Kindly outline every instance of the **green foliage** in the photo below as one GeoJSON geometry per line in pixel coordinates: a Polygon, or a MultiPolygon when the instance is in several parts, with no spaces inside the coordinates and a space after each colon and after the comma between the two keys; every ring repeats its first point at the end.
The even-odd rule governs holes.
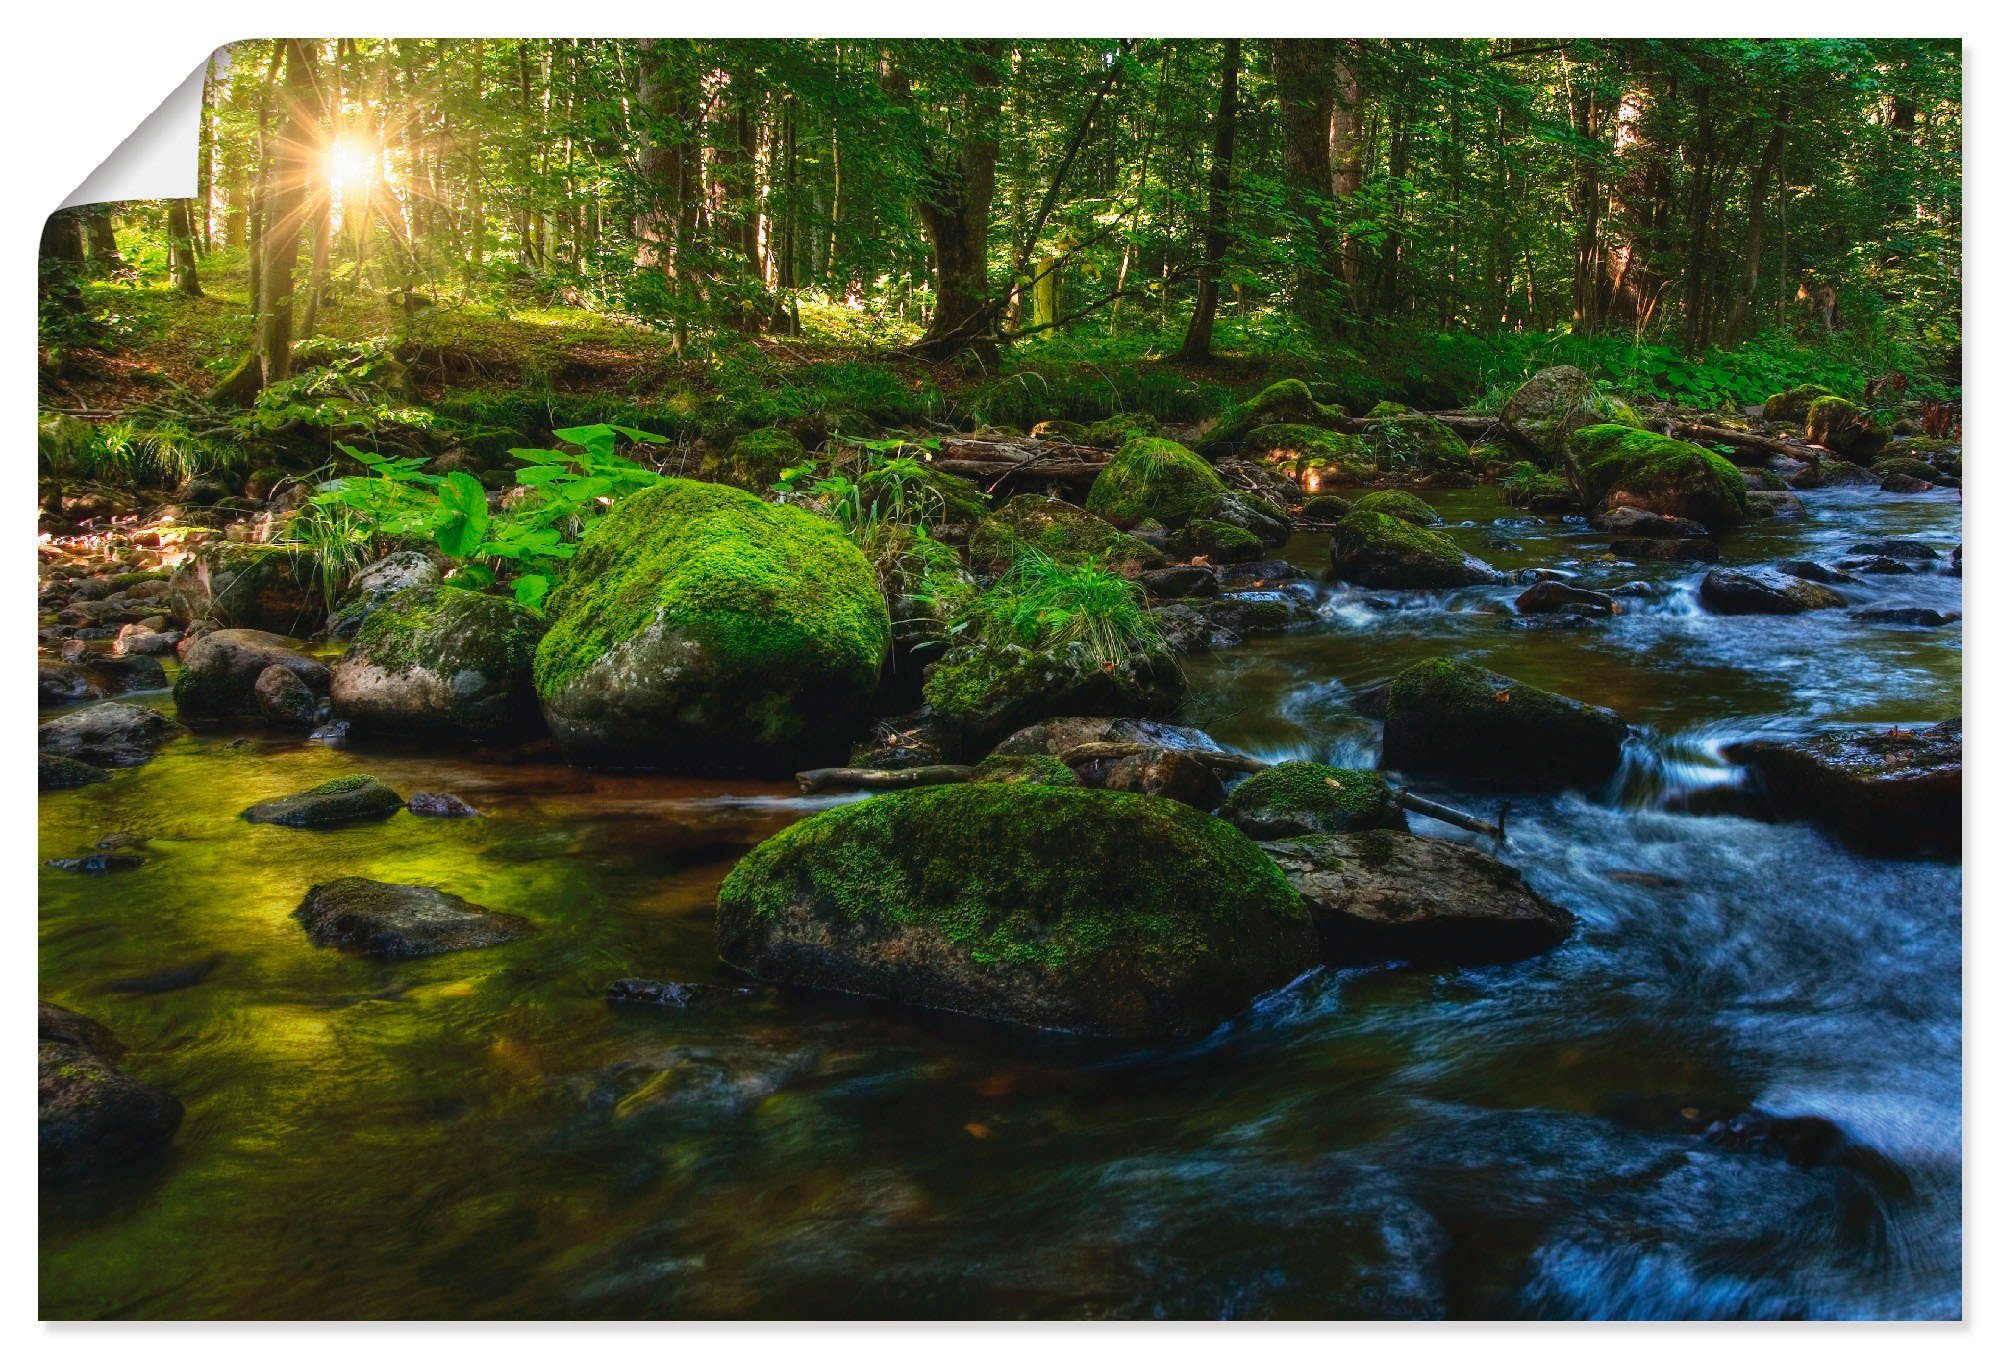
{"type": "Polygon", "coordinates": [[[972,634],[988,645],[1017,645],[1036,652],[1067,657],[1079,670],[1123,668],[1137,661],[1158,659],[1164,655],[1163,641],[1136,585],[1093,561],[1066,563],[1029,548],[1018,555],[1011,569],[984,594],[955,632],[972,634]]]}

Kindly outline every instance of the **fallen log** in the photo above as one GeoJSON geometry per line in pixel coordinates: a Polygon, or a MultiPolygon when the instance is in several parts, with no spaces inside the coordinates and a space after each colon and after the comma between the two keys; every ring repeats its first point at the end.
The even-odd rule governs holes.
{"type": "Polygon", "coordinates": [[[968,782],[973,772],[972,767],[960,765],[930,765],[888,770],[853,767],[837,767],[800,771],[795,776],[802,792],[811,794],[834,788],[907,788],[968,782]]]}
{"type": "MultiPolygon", "coordinates": [[[[1469,443],[1485,441],[1503,443],[1526,455],[1540,456],[1534,446],[1494,417],[1451,412],[1433,413],[1418,412],[1451,430],[1469,443]]],[[[1383,421],[1386,417],[1340,417],[1329,422],[1331,428],[1340,433],[1358,434],[1383,421]]]]}
{"type": "Polygon", "coordinates": [[[1499,840],[1504,840],[1508,805],[1503,803],[1497,823],[1492,823],[1424,797],[1398,789],[1392,791],[1393,800],[1405,810],[1499,840]]]}
{"type": "Polygon", "coordinates": [[[1102,463],[1069,461],[1027,462],[1016,463],[1000,461],[941,458],[929,464],[939,470],[974,480],[999,479],[1010,477],[1027,480],[1070,481],[1082,484],[1094,481],[1103,468],[1102,463]]]}
{"type": "Polygon", "coordinates": [[[1663,432],[1669,437],[1697,442],[1715,443],[1771,455],[1779,455],[1815,462],[1823,455],[1823,449],[1800,440],[1779,439],[1697,422],[1683,423],[1667,420],[1663,432]]]}
{"type": "Polygon", "coordinates": [[[1088,462],[1100,464],[1110,462],[1114,450],[1072,444],[1062,439],[1040,439],[1032,437],[1002,438],[959,436],[945,436],[940,441],[940,452],[948,457],[979,461],[994,461],[1019,464],[1048,459],[1088,462]]]}
{"type": "MultiPolygon", "coordinates": [[[[1137,742],[1098,741],[1082,743],[1061,752],[1058,757],[1067,765],[1074,766],[1100,760],[1115,760],[1156,751],[1163,747],[1137,742]]],[[[1270,768],[1269,762],[1227,751],[1175,748],[1176,753],[1184,754],[1214,769],[1229,772],[1255,773],[1270,768]]]]}

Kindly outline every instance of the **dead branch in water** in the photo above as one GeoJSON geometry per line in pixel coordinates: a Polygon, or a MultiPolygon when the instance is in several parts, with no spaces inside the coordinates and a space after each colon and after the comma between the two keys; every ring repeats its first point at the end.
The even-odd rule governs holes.
{"type": "Polygon", "coordinates": [[[837,767],[801,771],[794,775],[803,793],[814,793],[834,788],[906,788],[967,782],[974,772],[970,766],[954,765],[929,765],[890,770],[882,770],[854,767],[837,767]]]}
{"type": "Polygon", "coordinates": [[[1499,840],[1504,840],[1508,805],[1503,803],[1497,823],[1490,823],[1464,812],[1427,798],[1398,789],[1392,791],[1392,799],[1405,810],[1499,840]]]}

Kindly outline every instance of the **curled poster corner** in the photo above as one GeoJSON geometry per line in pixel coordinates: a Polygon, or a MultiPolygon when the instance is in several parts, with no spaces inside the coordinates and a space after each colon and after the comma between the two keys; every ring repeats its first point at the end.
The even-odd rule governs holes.
{"type": "MultiPolygon", "coordinates": [[[[66,208],[93,203],[192,197],[196,193],[199,127],[204,83],[210,73],[209,61],[197,66],[59,206],[66,208]]],[[[227,48],[215,52],[212,63],[218,75],[227,67],[227,48]]]]}

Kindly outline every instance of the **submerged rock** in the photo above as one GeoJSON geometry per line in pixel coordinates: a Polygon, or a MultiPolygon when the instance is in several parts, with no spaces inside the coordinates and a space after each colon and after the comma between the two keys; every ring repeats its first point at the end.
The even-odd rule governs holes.
{"type": "Polygon", "coordinates": [[[1575,928],[1575,916],[1528,888],[1517,870],[1480,851],[1453,842],[1387,830],[1277,840],[1264,846],[1311,910],[1324,962],[1331,967],[1394,959],[1430,963],[1479,963],[1513,960],[1541,952],[1563,942],[1575,928]]]}
{"type": "Polygon", "coordinates": [[[1287,761],[1255,774],[1231,790],[1220,814],[1256,841],[1374,829],[1406,829],[1406,818],[1385,781],[1373,771],[1336,768],[1312,761],[1287,761]]]}
{"type": "Polygon", "coordinates": [[[449,793],[418,792],[410,796],[407,806],[412,815],[433,818],[474,818],[480,814],[465,801],[449,793]]]}
{"type": "Polygon", "coordinates": [[[1441,657],[1417,663],[1400,672],[1389,686],[1382,757],[1383,767],[1473,780],[1487,785],[1523,788],[1597,785],[1616,771],[1621,761],[1626,724],[1616,713],[1519,682],[1477,666],[1441,657]]]}
{"type": "Polygon", "coordinates": [[[525,918],[476,905],[452,894],[421,885],[385,883],[358,877],[346,877],[313,887],[293,914],[316,946],[340,948],[369,955],[404,958],[490,947],[522,937],[534,928],[525,918]]]}
{"type": "Polygon", "coordinates": [[[549,727],[570,759],[597,766],[683,770],[794,770],[847,749],[889,653],[889,616],[872,567],[833,521],[796,507],[770,504],[726,487],[672,479],[627,498],[597,522],[548,604],[549,627],[535,654],[535,682],[549,727]]]}
{"type": "Polygon", "coordinates": [[[686,1011],[750,999],[756,994],[754,988],[721,986],[717,984],[662,981],[633,977],[614,980],[606,987],[605,999],[612,1004],[644,1006],[666,1010],[686,1011]]]}
{"type": "Polygon", "coordinates": [[[255,823],[300,828],[322,827],[385,819],[403,807],[403,798],[373,776],[355,774],[335,778],[306,791],[254,804],[240,813],[242,819],[255,823]]]}
{"type": "Polygon", "coordinates": [[[331,677],[326,664],[296,650],[275,634],[244,628],[225,628],[206,633],[189,643],[182,658],[183,668],[174,685],[175,706],[184,720],[260,716],[264,710],[256,687],[266,668],[276,665],[291,671],[315,696],[327,694],[331,677]]]}
{"type": "Polygon", "coordinates": [[[1711,613],[1727,615],[1756,614],[1791,614],[1845,606],[1845,598],[1826,586],[1777,570],[1765,568],[1711,570],[1703,577],[1698,591],[1701,604],[1711,613]]]}
{"type": "Polygon", "coordinates": [[[120,1071],[112,1062],[121,1049],[104,1025],[48,1002],[41,1002],[38,1050],[38,1147],[40,1174],[43,1180],[95,1172],[155,1152],[171,1141],[185,1113],[177,1099],[120,1071]]]}
{"type": "Polygon", "coordinates": [[[1752,741],[1725,747],[1724,755],[1755,770],[1757,784],[1779,814],[1813,820],[1857,847],[1893,854],[1959,856],[1962,843],[1962,722],[1956,717],[1930,727],[1829,731],[1797,741],[1752,741]]]}
{"type": "Polygon", "coordinates": [[[1356,509],[1334,527],[1331,548],[1331,574],[1337,579],[1372,588],[1443,588],[1496,583],[1504,578],[1500,572],[1467,554],[1442,535],[1385,514],[1356,509]]]}
{"type": "Polygon", "coordinates": [[[1615,598],[1603,592],[1571,586],[1555,580],[1541,580],[1532,585],[1514,600],[1517,612],[1528,615],[1561,612],[1579,612],[1591,615],[1604,615],[1618,613],[1622,607],[1615,598]]]}
{"type": "Polygon", "coordinates": [[[753,850],[724,881],[718,897],[718,940],[723,961],[763,980],[867,996],[1041,1028],[1139,1038],[1202,1033],[1311,966],[1315,944],[1305,909],[1278,869],[1233,827],[1170,800],[1083,789],[988,783],[913,790],[846,804],[801,821],[753,850]]]}
{"type": "Polygon", "coordinates": [[[331,698],[335,715],[349,722],[357,736],[379,733],[439,741],[478,740],[525,735],[540,729],[533,673],[535,651],[545,629],[540,619],[518,602],[438,584],[404,592],[379,605],[331,673],[331,698]]]}
{"type": "Polygon", "coordinates": [[[178,725],[157,710],[124,703],[104,702],[42,722],[38,730],[38,753],[107,768],[130,767],[146,763],[179,731],[178,725]]]}
{"type": "Polygon", "coordinates": [[[69,790],[109,779],[107,770],[70,757],[41,753],[38,756],[38,789],[43,792],[69,790]]]}

